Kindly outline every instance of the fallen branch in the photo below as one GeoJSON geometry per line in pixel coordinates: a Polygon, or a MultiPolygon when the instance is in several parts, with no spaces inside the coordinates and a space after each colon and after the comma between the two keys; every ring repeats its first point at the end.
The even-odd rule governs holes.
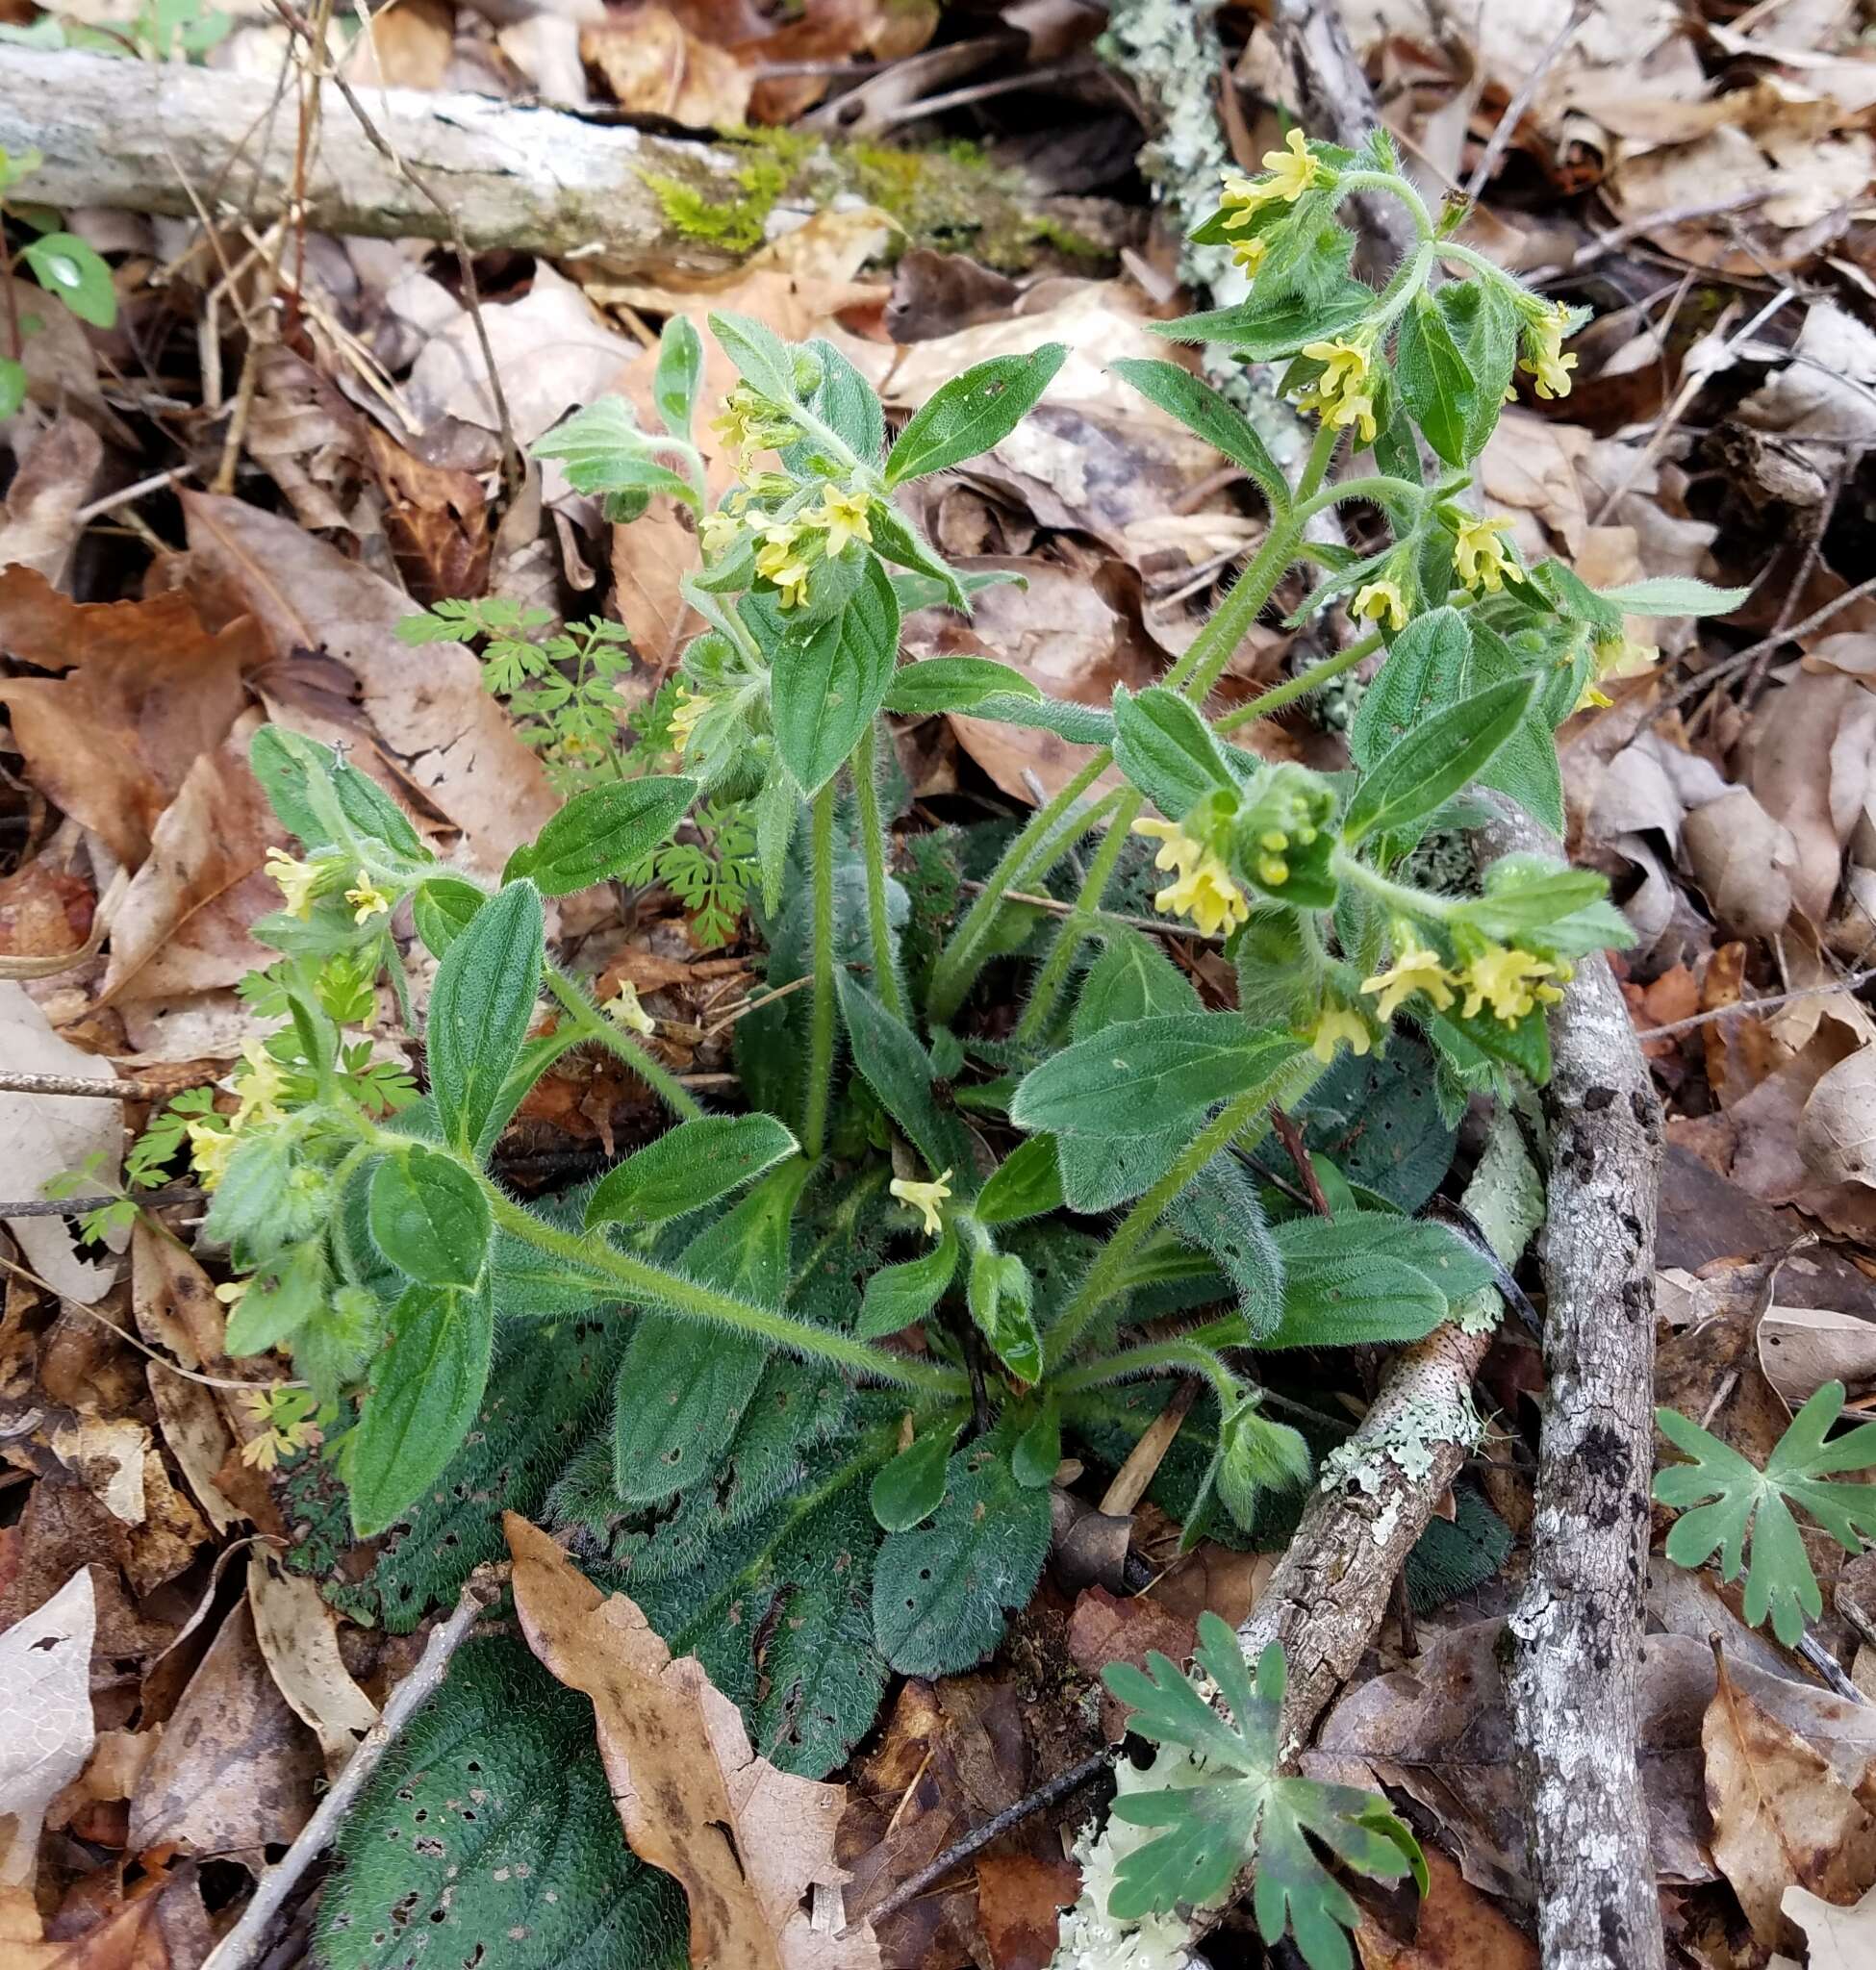
{"type": "Polygon", "coordinates": [[[496,1592],[485,1567],[472,1574],[451,1614],[432,1630],[415,1668],[396,1687],[378,1719],[359,1744],[342,1773],[280,1862],[266,1874],[239,1921],[204,1960],[203,1970],[242,1970],[254,1960],[277,1914],[300,1878],[333,1839],[359,1792],[403,1727],[426,1698],[440,1686],[450,1660],[496,1592]]]}
{"type": "MultiPolygon", "coordinates": [[[[1662,1132],[1659,1105],[1618,985],[1600,954],[1582,961],[1551,1021],[1553,1074],[1542,1100],[1551,1134],[1546,1225],[1543,1240],[1545,1385],[1529,1578],[1508,1624],[1510,1655],[1506,1681],[1535,1888],[1540,1951],[1546,1970],[1659,1970],[1664,1953],[1644,1799],[1636,1764],[1635,1674],[1640,1651],[1653,1449],[1654,1250],[1662,1132]]],[[[1548,831],[1512,810],[1483,831],[1489,853],[1561,853],[1548,831]]]]}
{"type": "MultiPolygon", "coordinates": [[[[709,272],[728,264],[722,251],[672,227],[646,174],[673,178],[720,203],[742,195],[732,176],[739,160],[725,149],[475,95],[393,88],[368,93],[391,156],[374,148],[348,116],[322,119],[316,147],[306,160],[299,213],[309,230],[381,238],[422,238],[454,243],[456,226],[469,248],[509,247],[561,257],[601,255],[614,264],[709,272]]],[[[264,226],[294,210],[297,118],[276,114],[274,84],[231,70],[0,47],[0,143],[10,155],[41,154],[29,185],[35,201],[59,208],[97,206],[186,217],[196,216],[191,189],[211,213],[264,226]]]]}

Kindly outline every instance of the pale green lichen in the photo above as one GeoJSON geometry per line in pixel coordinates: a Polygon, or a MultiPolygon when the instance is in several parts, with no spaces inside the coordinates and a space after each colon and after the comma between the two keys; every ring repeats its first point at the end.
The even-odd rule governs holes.
{"type": "MultiPolygon", "coordinates": [[[[1135,1924],[1109,1917],[1105,1912],[1122,1859],[1157,1834],[1158,1829],[1131,1825],[1109,1814],[1104,1827],[1089,1822],[1078,1834],[1072,1852],[1082,1872],[1082,1891],[1075,1907],[1063,1915],[1052,1970],[1185,1970],[1191,1962],[1191,1923],[1175,1914],[1150,1914],[1135,1924]]],[[[1150,1767],[1138,1768],[1124,1756],[1115,1763],[1116,1795],[1197,1785],[1211,1776],[1204,1765],[1180,1747],[1161,1747],[1150,1767]]]]}

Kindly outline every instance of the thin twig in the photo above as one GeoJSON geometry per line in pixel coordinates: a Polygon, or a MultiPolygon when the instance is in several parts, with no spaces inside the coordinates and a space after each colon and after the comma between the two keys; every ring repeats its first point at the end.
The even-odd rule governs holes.
{"type": "MultiPolygon", "coordinates": [[[[525,473],[506,397],[483,315],[471,255],[457,214],[407,162],[375,124],[343,73],[334,68],[329,74],[368,140],[439,215],[444,223],[456,256],[466,307],[475,332],[487,373],[493,405],[498,423],[504,487],[511,499],[519,493],[525,473]]],[[[275,10],[297,37],[312,42],[312,29],[305,16],[286,0],[274,0],[275,10]]]]}
{"type": "MultiPolygon", "coordinates": [[[[1108,1755],[1104,1751],[1094,1754],[1062,1772],[957,1840],[875,1906],[863,1911],[863,1919],[875,1928],[931,1887],[963,1861],[970,1858],[1034,1813],[1069,1796],[1108,1768],[1108,1755]]],[[[204,1970],[222,1970],[213,1957],[204,1970]]]]}
{"type": "Polygon", "coordinates": [[[165,1100],[178,1090],[166,1084],[135,1078],[90,1078],[82,1076],[0,1070],[0,1093],[131,1100],[165,1100]]]}
{"type": "Polygon", "coordinates": [[[1468,204],[1477,201],[1556,60],[1590,13],[1590,0],[1575,0],[1569,15],[1538,58],[1517,91],[1512,95],[1463,190],[1468,204]]]}
{"type": "MultiPolygon", "coordinates": [[[[1103,910],[1099,914],[1099,921],[1181,941],[1223,945],[1226,940],[1222,933],[1204,933],[1183,922],[1127,915],[1103,910]]],[[[1075,904],[1044,895],[1005,889],[1001,895],[1005,901],[1041,909],[1054,915],[1066,917],[1074,911],[1075,904]]],[[[958,887],[967,892],[981,893],[987,885],[977,879],[964,879],[958,887]]]]}
{"type": "Polygon", "coordinates": [[[1735,191],[1719,199],[1662,208],[1628,220],[1575,251],[1568,262],[1539,266],[1521,277],[1534,287],[1588,268],[1635,240],[1656,230],[1737,213],[1762,204],[1770,195],[1770,187],[1760,187],[1735,191]]]}
{"type": "Polygon", "coordinates": [[[1725,683],[1732,677],[1750,668],[1761,656],[1786,643],[1799,642],[1843,610],[1876,591],[1876,576],[1872,576],[1836,597],[1806,619],[1697,673],[1683,688],[1650,712],[1645,722],[1651,724],[1709,688],[1725,683]]]}
{"type": "MultiPolygon", "coordinates": [[[[33,1200],[0,1200],[0,1220],[40,1217],[77,1217],[113,1200],[114,1194],[107,1192],[102,1195],[57,1200],[40,1199],[33,1200]]],[[[208,1194],[196,1185],[176,1185],[147,1193],[133,1200],[139,1208],[159,1208],[172,1204],[201,1202],[208,1194]]]]}
{"type": "Polygon", "coordinates": [[[332,1840],[365,1783],[414,1712],[442,1683],[450,1660],[494,1595],[487,1568],[478,1568],[465,1586],[453,1612],[430,1633],[415,1670],[396,1687],[378,1719],[352,1755],[343,1771],[281,1861],[265,1877],[240,1920],[206,1959],[203,1970],[244,1970],[254,1960],[274,1919],[301,1877],[332,1840]]]}
{"type": "Polygon", "coordinates": [[[1721,1006],[1661,1026],[1638,1030],[1637,1041],[1644,1043],[1687,1032],[1735,1015],[1758,1015],[1805,998],[1857,991],[1876,979],[1876,969],[1867,969],[1827,983],[1812,985],[1766,997],[1721,1006]]]}

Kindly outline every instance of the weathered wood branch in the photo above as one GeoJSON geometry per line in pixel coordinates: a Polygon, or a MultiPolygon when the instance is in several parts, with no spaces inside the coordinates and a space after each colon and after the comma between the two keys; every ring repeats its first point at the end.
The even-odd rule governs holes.
{"type": "MultiPolygon", "coordinates": [[[[190,189],[211,214],[266,223],[292,206],[299,120],[294,97],[266,81],[223,69],[0,47],[0,144],[13,156],[36,149],[44,159],[24,189],[33,199],[61,208],[97,206],[176,216],[193,216],[190,189]]],[[[596,254],[620,265],[705,272],[726,265],[723,253],[672,228],[647,175],[676,179],[724,202],[739,196],[733,154],[718,146],[657,136],[551,109],[520,106],[471,94],[370,88],[360,95],[392,145],[457,218],[469,247],[506,246],[559,257],[596,254]]],[[[305,223],[314,230],[380,238],[449,239],[448,222],[393,164],[375,150],[334,91],[317,126],[300,194],[305,223]]]]}
{"type": "MultiPolygon", "coordinates": [[[[1539,1942],[1545,1970],[1661,1970],[1663,1942],[1636,1751],[1635,1679],[1641,1642],[1653,1450],[1654,1251],[1662,1138],[1660,1109],[1620,990],[1601,954],[1583,961],[1550,1023],[1554,1075],[1543,1097],[1550,1136],[1547,1221],[1542,1242],[1545,1384],[1528,1584],[1510,1617],[1507,1686],[1536,1893],[1539,1942]]],[[[1561,853],[1548,831],[1512,810],[1483,832],[1491,852],[1561,853]]]]}

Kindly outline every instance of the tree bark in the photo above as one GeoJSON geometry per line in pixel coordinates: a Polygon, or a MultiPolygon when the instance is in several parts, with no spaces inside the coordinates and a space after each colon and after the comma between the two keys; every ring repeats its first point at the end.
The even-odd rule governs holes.
{"type": "MultiPolygon", "coordinates": [[[[1601,954],[1583,960],[1550,1023],[1554,1073],[1543,1099],[1551,1136],[1547,1225],[1542,1240],[1545,1384],[1530,1575],[1508,1625],[1507,1686],[1536,1893],[1539,1943],[1545,1970],[1661,1970],[1663,1942],[1636,1751],[1635,1683],[1650,1521],[1648,1494],[1653,1453],[1654,1248],[1662,1134],[1659,1105],[1620,990],[1601,954]]],[[[1547,831],[1514,813],[1483,831],[1492,852],[1561,852],[1547,831]]]]}
{"type": "MultiPolygon", "coordinates": [[[[174,216],[195,215],[190,189],[211,215],[266,223],[286,214],[294,199],[298,112],[267,80],[191,65],[0,47],[0,144],[13,157],[37,149],[44,160],[21,188],[21,196],[61,209],[92,205],[174,216]]],[[[359,99],[398,154],[456,216],[470,248],[511,247],[559,257],[595,253],[621,266],[703,272],[722,268],[731,257],[672,227],[647,174],[676,179],[724,202],[742,194],[731,176],[738,160],[724,149],[470,94],[367,88],[359,99]]],[[[317,125],[300,193],[304,221],[312,230],[369,237],[448,239],[447,223],[393,163],[376,152],[335,89],[317,125]]]]}

